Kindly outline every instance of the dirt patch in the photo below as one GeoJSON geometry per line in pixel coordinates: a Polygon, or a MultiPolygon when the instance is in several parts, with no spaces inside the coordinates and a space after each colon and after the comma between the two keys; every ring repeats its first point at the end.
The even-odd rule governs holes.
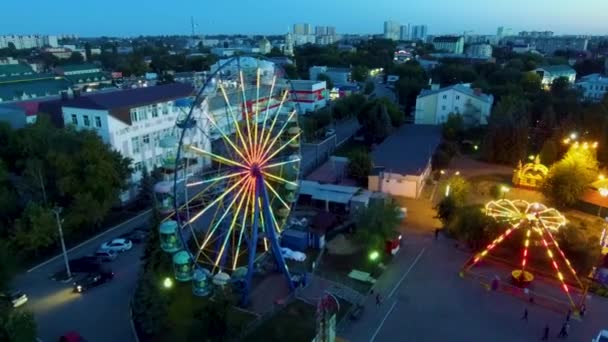
{"type": "Polygon", "coordinates": [[[344,234],[340,234],[327,243],[327,249],[329,254],[336,255],[350,255],[356,253],[361,247],[356,244],[352,239],[348,239],[344,234]]]}

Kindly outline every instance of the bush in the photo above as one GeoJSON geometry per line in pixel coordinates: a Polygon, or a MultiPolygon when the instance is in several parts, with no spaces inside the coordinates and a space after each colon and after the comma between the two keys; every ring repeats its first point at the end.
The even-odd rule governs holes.
{"type": "Polygon", "coordinates": [[[491,218],[484,214],[480,206],[466,206],[457,209],[446,226],[446,230],[449,235],[459,240],[466,242],[468,246],[474,250],[478,250],[488,244],[498,234],[498,224],[491,218]]]}
{"type": "Polygon", "coordinates": [[[569,260],[578,274],[588,274],[597,261],[600,255],[600,249],[598,237],[585,238],[581,231],[585,229],[583,225],[576,226],[568,225],[560,229],[556,235],[556,239],[558,242],[561,249],[569,260]]]}

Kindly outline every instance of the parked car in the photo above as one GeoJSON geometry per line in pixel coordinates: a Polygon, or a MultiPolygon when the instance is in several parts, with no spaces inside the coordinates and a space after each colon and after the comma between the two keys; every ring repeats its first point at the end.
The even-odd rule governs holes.
{"type": "Polygon", "coordinates": [[[301,261],[299,262],[305,261],[307,255],[303,253],[298,251],[294,251],[289,248],[283,247],[281,247],[281,253],[284,259],[288,259],[296,261],[301,261]]]}
{"type": "Polygon", "coordinates": [[[111,261],[115,260],[117,256],[117,252],[116,252],[112,250],[105,250],[99,249],[95,254],[94,256],[99,259],[99,260],[104,262],[111,261]]]}
{"type": "Polygon", "coordinates": [[[119,238],[102,244],[100,247],[101,250],[111,250],[117,252],[123,252],[131,249],[132,247],[132,243],[129,239],[119,238]]]}
{"type": "Polygon", "coordinates": [[[74,283],[74,292],[81,293],[92,288],[100,285],[112,280],[114,277],[114,273],[110,271],[103,271],[101,272],[93,272],[88,274],[84,277],[74,283]]]}
{"type": "Polygon", "coordinates": [[[6,294],[0,294],[0,299],[10,303],[14,309],[25,304],[28,300],[28,299],[27,295],[20,291],[16,291],[6,294]]]}
{"type": "Polygon", "coordinates": [[[592,338],[592,342],[608,342],[608,330],[604,330],[600,331],[597,337],[593,339],[592,338]]]}
{"type": "Polygon", "coordinates": [[[98,257],[94,256],[87,256],[79,258],[70,260],[69,263],[71,271],[77,273],[86,273],[96,271],[98,271],[100,267],[100,261],[98,257]]]}

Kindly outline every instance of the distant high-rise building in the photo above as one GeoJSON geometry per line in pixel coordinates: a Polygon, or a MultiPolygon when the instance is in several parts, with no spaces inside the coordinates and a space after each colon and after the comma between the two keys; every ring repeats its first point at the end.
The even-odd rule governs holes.
{"type": "Polygon", "coordinates": [[[294,55],[293,51],[294,43],[292,35],[289,33],[288,32],[285,36],[285,42],[284,49],[283,53],[288,56],[292,56],[294,55]]]}
{"type": "Polygon", "coordinates": [[[318,36],[323,36],[328,34],[328,27],[326,26],[316,26],[315,29],[315,35],[318,36]]]}
{"type": "Polygon", "coordinates": [[[304,34],[308,35],[312,35],[313,33],[313,28],[311,24],[305,23],[304,25],[304,29],[305,33],[304,34]]]}
{"type": "Polygon", "coordinates": [[[54,47],[58,47],[58,37],[51,35],[2,35],[0,38],[0,48],[4,48],[8,47],[11,42],[17,50],[21,49],[40,48],[46,46],[54,47]]]}
{"type": "Polygon", "coordinates": [[[327,34],[330,35],[336,35],[336,27],[334,26],[327,26],[327,34]]]}
{"type": "Polygon", "coordinates": [[[427,31],[428,29],[427,25],[413,25],[410,31],[410,35],[412,40],[425,40],[427,35],[427,31]]]}
{"type": "Polygon", "coordinates": [[[433,39],[433,45],[436,50],[443,51],[450,53],[457,54],[462,54],[464,47],[464,38],[461,36],[438,36],[433,39]]]}
{"type": "Polygon", "coordinates": [[[520,33],[519,31],[519,36],[525,37],[540,38],[546,38],[551,37],[555,34],[551,31],[521,31],[520,33]]]}
{"type": "Polygon", "coordinates": [[[400,25],[398,22],[392,21],[385,21],[384,24],[384,38],[394,40],[399,40],[400,36],[400,25]]]}
{"type": "Polygon", "coordinates": [[[307,24],[309,27],[309,24],[301,23],[295,23],[293,27],[293,34],[298,35],[303,35],[307,34],[306,29],[307,31],[307,24]]]}
{"type": "Polygon", "coordinates": [[[505,37],[514,36],[513,29],[501,26],[497,28],[497,34],[496,34],[499,39],[505,37]]]}
{"type": "Polygon", "coordinates": [[[410,40],[411,36],[410,35],[410,28],[409,24],[405,24],[407,25],[401,25],[400,28],[400,40],[407,41],[405,40],[410,40]]]}

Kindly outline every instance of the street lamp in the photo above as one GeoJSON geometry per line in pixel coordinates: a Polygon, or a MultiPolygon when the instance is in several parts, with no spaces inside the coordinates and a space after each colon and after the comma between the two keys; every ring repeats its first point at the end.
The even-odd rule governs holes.
{"type": "Polygon", "coordinates": [[[173,282],[171,278],[170,277],[166,277],[163,282],[163,287],[167,289],[169,289],[173,286],[173,282]]]}
{"type": "MultiPolygon", "coordinates": [[[[602,187],[597,190],[602,198],[601,200],[603,201],[607,196],[608,198],[608,188],[602,187]]],[[[602,202],[600,202],[597,215],[601,217],[601,212],[602,206],[603,208],[602,202]]]]}
{"type": "Polygon", "coordinates": [[[380,256],[379,252],[374,250],[375,251],[370,252],[369,256],[369,260],[372,261],[376,261],[379,257],[380,256]]]}
{"type": "Polygon", "coordinates": [[[70,268],[69,261],[65,244],[64,239],[62,228],[62,222],[63,220],[59,216],[62,211],[62,207],[54,207],[53,211],[55,215],[61,244],[64,260],[66,268],[67,279],[65,280],[68,280],[72,278],[72,276],[70,268]]]}
{"type": "Polygon", "coordinates": [[[500,190],[502,194],[502,199],[504,199],[507,192],[508,193],[510,190],[510,188],[506,186],[502,185],[504,186],[501,186],[500,190]]]}

